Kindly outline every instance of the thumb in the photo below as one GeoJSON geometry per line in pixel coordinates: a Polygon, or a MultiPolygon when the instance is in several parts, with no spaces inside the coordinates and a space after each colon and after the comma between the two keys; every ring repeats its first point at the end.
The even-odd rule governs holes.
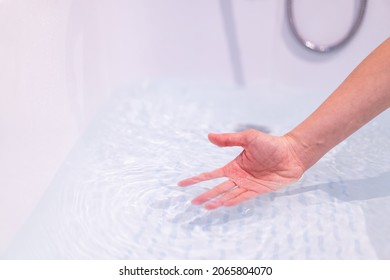
{"type": "Polygon", "coordinates": [[[243,132],[238,132],[240,133],[227,133],[217,134],[211,133],[208,135],[208,139],[214,144],[221,147],[237,146],[241,146],[243,147],[248,143],[247,139],[247,135],[243,132]]]}

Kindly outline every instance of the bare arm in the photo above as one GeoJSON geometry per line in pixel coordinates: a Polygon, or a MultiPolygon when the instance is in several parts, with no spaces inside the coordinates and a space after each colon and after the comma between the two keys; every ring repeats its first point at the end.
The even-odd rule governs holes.
{"type": "Polygon", "coordinates": [[[363,61],[316,111],[294,129],[283,136],[273,136],[254,130],[249,130],[238,133],[214,134],[209,134],[209,140],[220,147],[239,146],[243,147],[243,151],[234,159],[222,167],[210,172],[206,172],[179,182],[179,186],[186,186],[221,177],[227,177],[226,181],[205,192],[191,201],[195,204],[205,204],[206,209],[213,209],[223,206],[232,206],[256,196],[277,190],[298,180],[302,174],[331,149],[390,106],[390,40],[389,38],[363,61]]]}
{"type": "Polygon", "coordinates": [[[317,110],[298,126],[284,136],[290,141],[298,158],[306,170],[319,160],[322,156],[339,143],[386,109],[390,107],[390,37],[366,58],[327,99],[317,110]]]}

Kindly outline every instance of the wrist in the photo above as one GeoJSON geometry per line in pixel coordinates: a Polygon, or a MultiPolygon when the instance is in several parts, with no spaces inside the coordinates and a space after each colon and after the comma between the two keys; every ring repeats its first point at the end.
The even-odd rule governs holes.
{"type": "Polygon", "coordinates": [[[311,145],[302,137],[295,132],[291,131],[284,135],[283,137],[287,143],[291,152],[293,156],[297,162],[302,168],[304,172],[317,162],[321,157],[318,153],[320,149],[321,143],[316,143],[316,145],[311,145]]]}

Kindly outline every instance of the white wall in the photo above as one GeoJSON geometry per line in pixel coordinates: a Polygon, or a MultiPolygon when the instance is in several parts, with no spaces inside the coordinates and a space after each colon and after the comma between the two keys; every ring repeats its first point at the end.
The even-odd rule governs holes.
{"type": "MultiPolygon", "coordinates": [[[[329,92],[374,48],[390,35],[390,2],[385,0],[368,1],[366,14],[360,29],[350,43],[343,48],[333,53],[327,54],[318,54],[307,50],[297,43],[289,29],[285,9],[285,1],[248,0],[234,1],[235,7],[235,14],[237,21],[246,82],[250,85],[256,84],[260,79],[267,79],[274,83],[281,83],[300,88],[308,88],[317,91],[329,92]]],[[[355,15],[353,12],[358,1],[354,0],[294,0],[297,24],[301,31],[310,38],[319,42],[323,38],[323,43],[335,41],[347,31],[355,15]]]]}
{"type": "MultiPolygon", "coordinates": [[[[330,92],[365,55],[389,35],[390,19],[390,2],[385,0],[371,1],[361,29],[351,43],[341,50],[332,54],[320,55],[309,52],[297,44],[287,28],[284,1],[266,0],[170,0],[38,0],[32,1],[0,0],[0,253],[29,214],[50,183],[56,171],[95,112],[117,87],[130,82],[137,83],[146,79],[177,79],[194,82],[204,82],[234,86],[237,82],[252,88],[264,82],[311,89],[313,94],[330,92]],[[230,5],[234,27],[226,29],[226,14],[230,5]]],[[[316,13],[332,13],[332,20],[319,25],[325,38],[333,39],[335,26],[339,31],[347,26],[352,16],[351,10],[355,1],[332,1],[330,8],[323,7],[320,11],[313,11],[313,5],[308,5],[302,0],[297,3],[297,15],[301,16],[300,26],[310,33],[311,20],[317,20],[316,13]],[[343,16],[337,21],[335,11],[344,11],[343,16]]]]}

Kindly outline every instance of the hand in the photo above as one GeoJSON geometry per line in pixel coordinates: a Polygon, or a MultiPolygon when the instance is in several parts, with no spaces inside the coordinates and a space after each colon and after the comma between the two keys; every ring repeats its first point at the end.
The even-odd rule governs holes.
{"type": "Polygon", "coordinates": [[[208,172],[181,181],[177,184],[182,187],[208,180],[227,176],[228,180],[205,192],[192,200],[192,203],[198,205],[205,203],[205,208],[210,210],[223,206],[233,206],[259,195],[274,191],[286,186],[298,180],[302,175],[305,169],[296,156],[294,150],[294,143],[292,139],[287,136],[278,137],[269,135],[255,130],[248,130],[238,133],[214,134],[208,134],[209,139],[212,143],[221,147],[236,146],[240,146],[245,149],[233,160],[221,168],[208,172]]]}

